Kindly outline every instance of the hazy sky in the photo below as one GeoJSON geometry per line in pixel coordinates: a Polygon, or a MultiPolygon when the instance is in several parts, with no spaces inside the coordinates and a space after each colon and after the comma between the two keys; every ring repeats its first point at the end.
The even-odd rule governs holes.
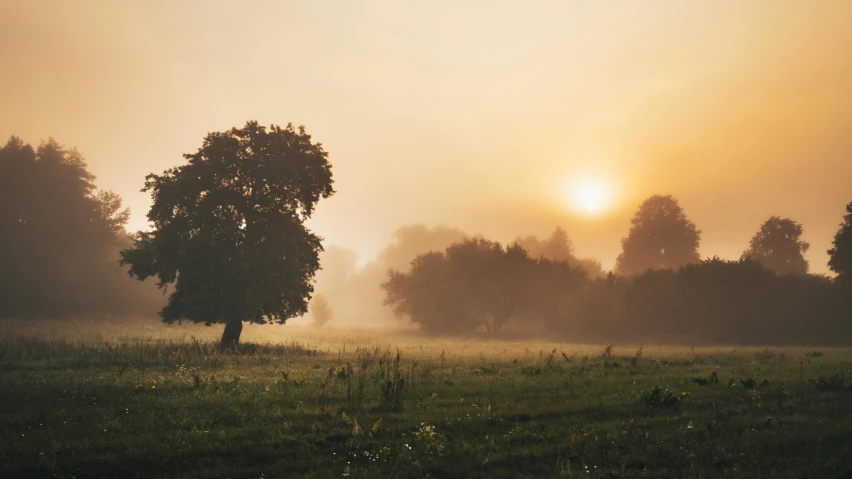
{"type": "Polygon", "coordinates": [[[196,151],[205,133],[242,125],[247,121],[302,124],[329,150],[338,194],[319,205],[311,226],[331,243],[355,249],[366,260],[387,243],[396,227],[407,223],[446,224],[505,241],[520,235],[549,233],[558,223],[568,230],[580,256],[595,256],[611,268],[638,202],[654,193],[675,195],[702,232],[701,255],[737,258],[764,219],[776,213],[803,222],[813,272],[825,272],[826,251],[852,193],[852,1],[519,1],[313,1],[0,1],[0,138],[15,134],[34,144],[51,136],[84,154],[99,186],[119,192],[132,209],[131,228],[144,228],[149,197],[139,191],[146,175],[183,162],[181,154],[196,151]],[[565,188],[580,176],[611,182],[613,205],[598,216],[574,210],[565,188]]]}

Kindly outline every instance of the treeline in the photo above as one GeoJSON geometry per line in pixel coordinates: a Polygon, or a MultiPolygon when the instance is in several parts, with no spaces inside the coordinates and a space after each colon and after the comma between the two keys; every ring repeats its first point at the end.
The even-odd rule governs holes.
{"type": "Polygon", "coordinates": [[[745,344],[845,344],[852,340],[852,311],[848,298],[837,284],[827,277],[818,275],[783,275],[767,269],[753,259],[730,261],[713,258],[676,269],[648,270],[638,275],[627,277],[612,275],[590,283],[582,292],[574,297],[561,315],[548,317],[547,329],[563,338],[576,338],[583,341],[612,341],[745,344]]]}
{"type": "Polygon", "coordinates": [[[118,264],[120,250],[130,246],[131,240],[125,229],[129,214],[118,195],[110,191],[98,190],[82,156],[75,150],[62,147],[52,139],[43,143],[36,149],[13,136],[0,150],[0,294],[0,318],[59,317],[104,314],[152,314],[165,302],[153,284],[134,282],[118,264]]]}
{"type": "Polygon", "coordinates": [[[516,332],[541,333],[571,341],[607,341],[752,344],[843,344],[852,340],[852,290],[849,279],[852,271],[852,202],[835,238],[829,267],[838,274],[837,278],[809,274],[803,254],[810,246],[801,240],[802,226],[788,218],[771,217],[761,226],[739,260],[728,261],[717,258],[700,261],[697,253],[701,232],[689,221],[674,198],[656,195],[640,205],[617,262],[616,271],[603,276],[593,263],[587,265],[573,258],[556,258],[557,244],[570,245],[565,232],[558,229],[550,239],[551,247],[532,253],[519,240],[507,247],[481,238],[466,239],[443,250],[424,253],[412,260],[409,271],[392,270],[382,286],[386,293],[385,303],[429,334],[497,334],[511,327],[516,332]]]}

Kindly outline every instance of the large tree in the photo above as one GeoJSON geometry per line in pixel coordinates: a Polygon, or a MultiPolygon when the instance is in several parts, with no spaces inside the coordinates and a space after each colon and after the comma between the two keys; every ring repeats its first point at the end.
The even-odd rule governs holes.
{"type": "Polygon", "coordinates": [[[852,202],[846,206],[846,214],[837,232],[833,241],[833,247],[828,252],[830,258],[828,265],[831,270],[839,275],[839,280],[847,285],[852,286],[852,202]]]}
{"type": "Polygon", "coordinates": [[[631,275],[641,273],[648,269],[674,269],[686,264],[698,262],[700,258],[698,251],[701,233],[685,215],[677,200],[671,196],[654,195],[643,202],[631,222],[631,227],[627,237],[622,240],[623,252],[617,257],[616,270],[621,275],[631,275]]]}
{"type": "Polygon", "coordinates": [[[781,218],[777,216],[773,216],[764,222],[758,231],[751,240],[748,249],[743,253],[742,258],[750,258],[759,262],[762,266],[779,274],[807,274],[809,266],[808,262],[804,257],[804,253],[809,249],[810,245],[800,239],[804,229],[801,224],[789,218],[781,218]]]}
{"type": "Polygon", "coordinates": [[[303,224],[311,215],[317,202],[334,194],[331,166],[321,145],[313,142],[303,128],[272,126],[268,129],[255,122],[248,122],[243,128],[208,134],[197,153],[184,155],[189,163],[167,170],[162,175],[148,174],[143,191],[150,192],[153,203],[147,216],[153,227],[152,231],[139,233],[132,248],[122,252],[122,262],[130,265],[130,274],[140,279],[157,277],[162,288],[175,284],[168,303],[161,311],[161,318],[168,323],[186,320],[209,325],[216,323],[225,324],[222,340],[224,346],[238,345],[244,321],[255,323],[275,322],[282,324],[289,318],[304,314],[313,289],[312,280],[319,266],[318,255],[322,249],[321,239],[303,224]]]}

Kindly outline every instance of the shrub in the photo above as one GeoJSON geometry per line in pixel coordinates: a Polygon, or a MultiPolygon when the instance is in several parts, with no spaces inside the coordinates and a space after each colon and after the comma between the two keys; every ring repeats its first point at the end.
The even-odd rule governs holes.
{"type": "Polygon", "coordinates": [[[700,377],[693,377],[692,382],[699,385],[699,386],[714,385],[719,383],[719,379],[717,374],[714,370],[708,378],[700,377]]]}
{"type": "Polygon", "coordinates": [[[655,386],[653,389],[643,392],[641,396],[641,401],[650,407],[657,408],[672,408],[681,406],[686,399],[691,395],[687,392],[682,392],[679,394],[675,394],[667,389],[663,389],[659,386],[655,386]]]}

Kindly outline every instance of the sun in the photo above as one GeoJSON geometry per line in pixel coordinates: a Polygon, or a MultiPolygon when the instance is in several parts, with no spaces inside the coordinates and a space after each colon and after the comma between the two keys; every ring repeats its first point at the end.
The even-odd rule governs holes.
{"type": "Polygon", "coordinates": [[[579,177],[567,184],[565,193],[568,200],[573,207],[587,214],[592,215],[601,214],[610,205],[613,193],[610,183],[600,178],[594,177],[579,177]]]}

